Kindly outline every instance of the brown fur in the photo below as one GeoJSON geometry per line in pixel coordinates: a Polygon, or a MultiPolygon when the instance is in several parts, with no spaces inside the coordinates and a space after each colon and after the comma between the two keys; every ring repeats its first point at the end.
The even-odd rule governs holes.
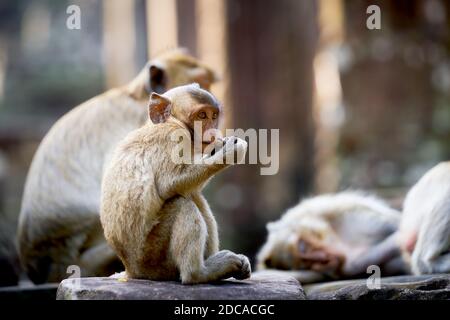
{"type": "MultiPolygon", "coordinates": [[[[193,142],[192,123],[180,121],[194,110],[203,110],[203,105],[198,105],[197,94],[203,96],[202,102],[209,101],[209,105],[218,105],[212,95],[196,86],[192,85],[173,89],[161,96],[152,93],[149,113],[158,124],[154,125],[149,122],[143,127],[129,134],[118,146],[106,171],[102,186],[101,219],[106,239],[115,250],[125,266],[127,277],[157,280],[176,280],[180,278],[183,283],[202,283],[232,277],[242,279],[250,276],[250,264],[246,257],[226,250],[218,251],[218,237],[216,223],[208,204],[201,191],[211,177],[229,165],[218,163],[232,152],[241,160],[245,154],[246,144],[243,140],[236,138],[226,138],[220,145],[220,150],[213,155],[205,155],[214,162],[210,164],[178,164],[172,161],[171,152],[176,148],[178,143],[170,139],[173,133],[180,132],[193,142]]],[[[218,125],[209,115],[203,121],[206,127],[218,125]]],[[[196,149],[191,145],[192,152],[202,152],[196,149]]]]}
{"type": "Polygon", "coordinates": [[[34,157],[26,181],[19,222],[18,236],[21,261],[30,279],[36,283],[60,281],[68,276],[66,270],[69,265],[79,265],[83,276],[99,276],[106,275],[122,267],[115,254],[105,242],[99,218],[101,183],[104,167],[117,143],[130,132],[142,126],[147,120],[147,106],[149,94],[153,90],[164,91],[169,88],[195,81],[200,77],[204,80],[203,85],[208,89],[214,78],[213,72],[197,60],[180,51],[167,53],[149,62],[135,79],[124,87],[112,89],[76,107],[57,121],[44,138],[34,157]]]}

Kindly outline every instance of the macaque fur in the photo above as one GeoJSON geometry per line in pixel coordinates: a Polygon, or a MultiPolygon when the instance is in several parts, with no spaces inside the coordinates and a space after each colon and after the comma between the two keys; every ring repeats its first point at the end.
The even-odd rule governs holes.
{"type": "Polygon", "coordinates": [[[280,220],[267,224],[269,233],[267,241],[261,249],[257,258],[257,269],[264,269],[283,270],[278,272],[288,273],[304,283],[316,282],[331,279],[352,278],[366,273],[366,268],[370,265],[378,265],[383,275],[392,275],[404,272],[405,268],[396,239],[396,233],[400,220],[400,213],[388,207],[382,200],[359,192],[349,191],[336,194],[318,196],[305,200],[285,213],[280,220]]]}
{"type": "Polygon", "coordinates": [[[181,280],[183,284],[192,284],[209,282],[232,277],[239,279],[244,279],[250,276],[250,264],[247,257],[226,250],[218,251],[218,236],[216,222],[206,200],[200,192],[211,177],[228,166],[224,160],[231,154],[237,157],[238,162],[242,161],[246,151],[247,143],[239,138],[228,137],[223,140],[202,139],[202,149],[196,150],[194,144],[194,121],[201,121],[203,130],[217,129],[221,109],[217,101],[211,94],[195,85],[188,85],[169,90],[163,95],[152,93],[149,106],[149,115],[155,126],[150,123],[131,133],[118,146],[106,171],[102,186],[101,219],[106,239],[115,250],[125,266],[126,277],[156,280],[181,280]],[[207,163],[201,164],[173,162],[171,155],[179,143],[171,138],[175,132],[182,133],[190,142],[193,154],[202,154],[207,163]],[[215,143],[218,151],[204,154],[204,144],[215,143]]]}
{"type": "Polygon", "coordinates": [[[409,263],[412,274],[450,273],[450,162],[442,162],[431,169],[414,185],[408,193],[404,201],[402,218],[399,230],[399,237],[404,259],[409,263]]]}
{"type": "Polygon", "coordinates": [[[18,240],[21,261],[29,277],[34,283],[57,282],[69,276],[66,272],[69,265],[76,265],[80,267],[82,276],[105,276],[122,267],[117,257],[105,241],[99,218],[101,187],[104,166],[118,142],[133,130],[139,128],[146,122],[148,115],[147,107],[149,94],[154,91],[163,92],[170,88],[197,81],[206,89],[215,81],[215,74],[207,67],[181,50],[169,52],[150,61],[133,81],[123,87],[112,89],[74,108],[55,123],[41,143],[33,159],[27,178],[24,191],[18,229],[18,240]]]}

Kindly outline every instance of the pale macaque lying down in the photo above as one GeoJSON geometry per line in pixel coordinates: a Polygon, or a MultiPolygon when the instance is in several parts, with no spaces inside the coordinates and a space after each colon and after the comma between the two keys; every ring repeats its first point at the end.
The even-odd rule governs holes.
{"type": "Polygon", "coordinates": [[[403,213],[399,231],[399,238],[404,260],[411,266],[412,274],[450,273],[450,162],[442,162],[427,172],[411,189],[406,196],[403,208],[403,213]]]}
{"type": "Polygon", "coordinates": [[[376,265],[380,267],[382,276],[394,275],[404,273],[407,269],[402,259],[397,239],[397,229],[400,222],[401,213],[393,209],[380,199],[358,192],[348,191],[332,195],[323,195],[305,200],[285,213],[280,220],[268,224],[267,228],[269,233],[267,241],[261,249],[257,257],[257,269],[276,269],[290,274],[303,283],[308,283],[334,279],[341,279],[367,276],[367,266],[376,265]]]}

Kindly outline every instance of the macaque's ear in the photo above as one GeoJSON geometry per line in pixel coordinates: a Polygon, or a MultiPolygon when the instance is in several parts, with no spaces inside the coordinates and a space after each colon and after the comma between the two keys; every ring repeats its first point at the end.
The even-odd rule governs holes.
{"type": "Polygon", "coordinates": [[[167,81],[167,76],[165,70],[163,66],[157,63],[152,63],[149,68],[149,72],[150,86],[152,91],[161,94],[166,91],[167,81]]]}
{"type": "Polygon", "coordinates": [[[149,105],[149,116],[151,120],[154,124],[161,123],[165,122],[170,115],[171,107],[171,101],[167,98],[154,92],[151,95],[149,105]]]}

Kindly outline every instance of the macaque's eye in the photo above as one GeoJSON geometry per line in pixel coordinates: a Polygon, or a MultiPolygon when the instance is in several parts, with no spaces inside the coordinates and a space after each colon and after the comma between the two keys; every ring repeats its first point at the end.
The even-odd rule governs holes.
{"type": "Polygon", "coordinates": [[[212,119],[217,119],[218,115],[217,113],[213,113],[212,119]]]}
{"type": "Polygon", "coordinates": [[[301,253],[305,254],[307,251],[307,243],[306,245],[305,241],[301,240],[298,243],[298,251],[301,253]]]}
{"type": "Polygon", "coordinates": [[[203,111],[199,113],[198,114],[198,118],[201,119],[206,119],[207,116],[205,112],[203,111]]]}

